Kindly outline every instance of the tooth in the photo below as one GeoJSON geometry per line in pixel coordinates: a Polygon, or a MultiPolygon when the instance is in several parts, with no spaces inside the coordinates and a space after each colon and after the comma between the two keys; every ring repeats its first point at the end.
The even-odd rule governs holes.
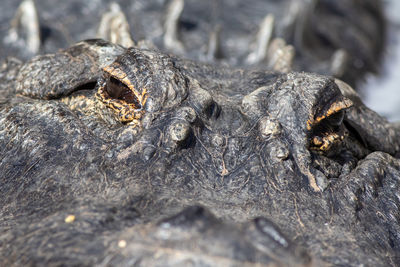
{"type": "Polygon", "coordinates": [[[274,17],[272,14],[268,14],[261,23],[259,29],[257,36],[256,43],[256,50],[249,54],[249,55],[246,60],[247,64],[254,64],[262,62],[265,58],[267,53],[268,47],[271,37],[273,33],[274,25],[274,17]]]}
{"type": "Polygon", "coordinates": [[[20,4],[14,17],[11,22],[11,27],[8,34],[5,39],[5,43],[14,43],[23,40],[24,45],[23,45],[30,54],[35,54],[39,51],[40,47],[40,30],[38,17],[36,8],[32,0],[25,0],[20,4]]]}
{"type": "Polygon", "coordinates": [[[301,49],[303,44],[304,31],[308,28],[310,22],[309,21],[315,9],[315,6],[318,4],[319,0],[292,0],[289,6],[289,9],[285,18],[282,19],[282,23],[287,30],[287,31],[292,33],[293,43],[294,43],[297,49],[301,49]]]}
{"type": "Polygon", "coordinates": [[[339,49],[335,51],[336,52],[332,55],[331,62],[331,67],[330,65],[331,75],[333,75],[335,77],[341,77],[344,73],[346,69],[346,65],[348,61],[349,57],[347,52],[343,49],[339,49]]]}
{"type": "Polygon", "coordinates": [[[110,4],[109,9],[106,13],[104,13],[101,19],[97,33],[97,37],[104,39],[128,48],[134,46],[134,42],[131,37],[128,22],[124,14],[121,10],[120,6],[115,2],[110,4]]]}
{"type": "Polygon", "coordinates": [[[275,39],[271,41],[268,51],[267,56],[267,65],[270,69],[274,71],[286,73],[292,70],[293,61],[295,54],[295,48],[291,45],[287,45],[283,39],[279,38],[275,38],[275,39]]]}
{"type": "Polygon", "coordinates": [[[164,39],[164,45],[166,48],[178,53],[183,51],[183,44],[179,41],[178,37],[178,33],[179,19],[183,10],[184,4],[184,0],[173,0],[169,5],[167,9],[166,18],[164,26],[165,30],[164,39]]]}
{"type": "Polygon", "coordinates": [[[211,61],[215,59],[220,58],[222,57],[222,53],[220,39],[220,33],[221,29],[220,25],[219,25],[215,27],[215,29],[211,32],[208,45],[207,58],[207,60],[211,61]]]}

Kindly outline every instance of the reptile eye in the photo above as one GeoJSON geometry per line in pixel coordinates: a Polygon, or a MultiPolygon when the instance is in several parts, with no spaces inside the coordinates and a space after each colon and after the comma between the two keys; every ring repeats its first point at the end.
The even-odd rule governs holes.
{"type": "Polygon", "coordinates": [[[330,116],[321,122],[321,123],[323,122],[331,126],[340,126],[342,124],[344,117],[345,113],[344,110],[342,110],[330,116]]]}
{"type": "Polygon", "coordinates": [[[330,105],[321,105],[322,109],[318,110],[315,115],[313,120],[307,122],[307,128],[310,132],[310,148],[315,151],[332,155],[340,150],[331,148],[339,148],[339,143],[345,139],[346,131],[343,122],[345,114],[345,111],[353,105],[352,101],[346,98],[339,96],[339,99],[332,99],[335,101],[330,101],[330,105]]]}
{"type": "Polygon", "coordinates": [[[140,106],[139,102],[137,98],[129,87],[117,79],[111,76],[107,82],[106,87],[105,89],[111,98],[118,99],[123,101],[129,104],[133,104],[136,106],[135,107],[139,108],[140,106]]]}
{"type": "Polygon", "coordinates": [[[338,111],[322,119],[315,125],[314,125],[313,129],[311,133],[311,149],[316,150],[321,152],[325,152],[329,151],[332,146],[339,143],[340,141],[344,139],[345,133],[343,125],[342,125],[345,113],[344,109],[338,111]]]}
{"type": "Polygon", "coordinates": [[[345,113],[343,109],[334,114],[330,115],[330,116],[323,119],[313,127],[313,136],[317,136],[323,134],[331,134],[337,132],[340,127],[343,121],[345,113]]]}

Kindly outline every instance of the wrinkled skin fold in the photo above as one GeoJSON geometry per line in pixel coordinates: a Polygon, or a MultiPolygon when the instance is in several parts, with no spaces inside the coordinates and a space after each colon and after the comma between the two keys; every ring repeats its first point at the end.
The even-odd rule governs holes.
{"type": "MultiPolygon", "coordinates": [[[[367,263],[376,266],[394,265],[398,259],[398,249],[400,245],[398,209],[399,205],[399,130],[363,105],[355,92],[344,82],[316,74],[291,72],[286,74],[257,70],[246,70],[202,64],[167,55],[158,51],[134,48],[126,49],[98,39],[81,42],[59,53],[37,57],[25,63],[16,63],[1,71],[8,73],[7,86],[1,86],[5,98],[0,109],[1,228],[0,237],[0,257],[5,264],[58,264],[77,265],[154,264],[154,254],[171,266],[190,261],[199,266],[224,264],[231,265],[273,264],[290,266],[326,263],[348,265],[367,263]],[[129,87],[138,99],[145,89],[146,99],[141,117],[132,122],[121,121],[117,112],[95,96],[104,81],[104,73],[110,65],[118,69],[124,90],[129,87]],[[322,149],[316,148],[319,138],[325,142],[322,149]]],[[[127,93],[117,90],[115,97],[122,101],[127,93]]]]}

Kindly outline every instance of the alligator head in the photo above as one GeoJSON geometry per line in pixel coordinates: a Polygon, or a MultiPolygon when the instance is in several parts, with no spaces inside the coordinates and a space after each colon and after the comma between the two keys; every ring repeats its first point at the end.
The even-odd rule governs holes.
{"type": "MultiPolygon", "coordinates": [[[[283,73],[237,69],[192,62],[155,51],[135,48],[127,49],[99,40],[83,41],[55,54],[36,57],[8,73],[10,81],[0,115],[0,140],[3,155],[0,168],[6,176],[2,178],[2,211],[15,217],[2,224],[8,227],[20,219],[28,223],[23,236],[18,227],[16,246],[33,248],[35,256],[38,242],[43,242],[43,232],[33,229],[43,229],[43,220],[60,229],[68,237],[62,248],[70,246],[70,237],[76,238],[78,246],[92,250],[93,246],[115,237],[115,232],[133,224],[160,219],[194,203],[200,204],[216,212],[219,216],[239,221],[261,216],[270,217],[286,230],[305,234],[299,242],[319,243],[318,251],[325,241],[335,242],[338,232],[344,235],[348,232],[361,243],[382,240],[381,218],[395,218],[394,212],[376,208],[377,204],[395,200],[396,180],[398,161],[389,155],[399,153],[398,135],[391,124],[364,106],[356,94],[347,84],[329,77],[306,73],[283,73]],[[379,230],[376,237],[353,228],[359,217],[366,218],[361,226],[379,230]],[[79,234],[71,235],[65,228],[80,232],[95,228],[101,235],[90,235],[89,242],[79,234]],[[392,190],[380,196],[378,190],[392,190]],[[33,243],[26,245],[27,235],[33,243]],[[362,209],[364,203],[373,209],[362,209]],[[379,198],[392,197],[388,201],[379,198]]],[[[250,229],[250,243],[264,251],[258,242],[267,242],[250,229]]],[[[283,248],[289,243],[267,225],[273,236],[283,248]]],[[[185,238],[192,238],[180,230],[189,219],[183,214],[177,229],[185,238]]],[[[136,243],[137,233],[122,230],[121,235],[136,243]]],[[[60,255],[60,250],[51,250],[49,254],[60,255]]],[[[170,230],[161,229],[161,239],[170,230]]],[[[371,258],[381,252],[377,249],[371,258]]],[[[337,240],[336,247],[343,245],[337,240]]],[[[47,244],[39,247],[48,249],[47,244]]]]}
{"type": "MultiPolygon", "coordinates": [[[[93,131],[118,144],[120,133],[137,126],[124,144],[125,150],[113,150],[114,156],[122,161],[144,159],[140,168],[146,168],[148,160],[157,161],[162,154],[164,158],[174,157],[177,165],[187,168],[195,162],[208,169],[205,175],[193,175],[212,184],[217,180],[241,180],[236,175],[239,170],[257,168],[270,170],[267,175],[281,181],[281,173],[302,181],[301,177],[305,177],[313,191],[321,191],[327,187],[330,178],[336,178],[355,167],[357,161],[372,151],[379,150],[393,154],[398,150],[394,131],[385,120],[366,108],[349,86],[337,80],[320,75],[305,73],[276,73],[265,71],[251,71],[211,66],[175,58],[157,51],[135,48],[125,49],[101,41],[89,40],[53,55],[36,58],[24,65],[19,73],[18,86],[22,94],[46,99],[59,97],[91,127],[93,131]],[[69,71],[74,80],[68,80],[65,73],[48,75],[51,71],[49,60],[69,71]],[[43,75],[34,76],[28,73],[35,67],[44,69],[43,75]],[[96,62],[91,68],[76,66],[76,62],[89,62],[96,62]],[[380,131],[372,130],[371,123],[379,126],[380,131]],[[361,121],[366,121],[370,123],[364,130],[361,121]],[[44,87],[39,84],[49,84],[44,87]]],[[[262,177],[255,177],[251,179],[265,179],[262,177]]]]}

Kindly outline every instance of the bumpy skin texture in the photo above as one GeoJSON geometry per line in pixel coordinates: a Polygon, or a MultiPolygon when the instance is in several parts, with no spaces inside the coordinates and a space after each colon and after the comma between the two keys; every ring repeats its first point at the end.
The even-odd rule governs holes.
{"type": "Polygon", "coordinates": [[[59,53],[55,57],[51,55],[45,56],[40,56],[32,59],[23,66],[16,77],[16,91],[32,98],[51,99],[58,98],[64,95],[68,95],[78,87],[91,82],[97,82],[97,77],[99,69],[112,63],[116,57],[124,52],[123,48],[113,44],[97,40],[95,41],[86,41],[74,46],[72,49],[67,49],[59,53]],[[54,74],[61,73],[58,75],[54,74]]]}
{"type": "Polygon", "coordinates": [[[354,91],[340,81],[314,74],[292,72],[285,74],[206,65],[167,55],[157,51],[133,48],[125,50],[102,41],[91,40],[51,55],[44,55],[26,63],[16,62],[4,66],[0,76],[2,101],[0,115],[0,192],[2,196],[0,200],[0,260],[7,265],[111,265],[122,264],[148,266],[192,264],[196,266],[224,265],[237,266],[263,264],[269,266],[349,265],[394,266],[399,262],[399,192],[400,162],[397,158],[399,151],[399,132],[384,119],[363,105],[354,91]],[[146,88],[148,96],[139,126],[120,122],[114,111],[96,98],[97,89],[104,81],[101,58],[113,58],[115,66],[119,64],[137,90],[146,88]],[[313,136],[323,133],[335,133],[343,128],[347,131],[345,137],[328,151],[309,150],[313,136]],[[352,100],[353,106],[336,112],[345,113],[343,119],[327,115],[333,104],[352,100]],[[25,70],[32,65],[50,76],[24,76],[25,70]],[[75,81],[69,78],[81,69],[70,66],[91,61],[75,81]],[[57,62],[66,72],[53,71],[48,61],[57,62]],[[327,116],[319,124],[311,123],[323,115],[327,116]],[[53,81],[63,81],[62,86],[54,87],[53,81]],[[73,56],[65,60],[65,53],[73,56]]]}

